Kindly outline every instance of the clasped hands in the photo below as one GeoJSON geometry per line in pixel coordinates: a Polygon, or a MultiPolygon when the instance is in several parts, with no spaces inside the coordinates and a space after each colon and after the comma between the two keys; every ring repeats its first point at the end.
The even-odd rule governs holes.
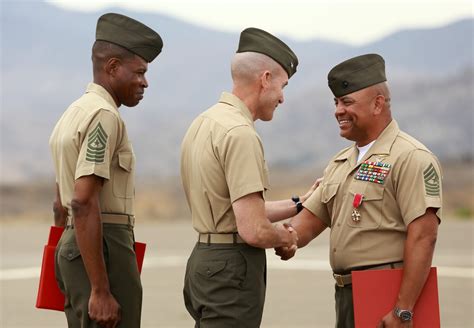
{"type": "Polygon", "coordinates": [[[294,256],[298,248],[297,244],[298,238],[297,231],[288,223],[284,223],[283,228],[287,230],[291,239],[291,243],[287,246],[283,246],[275,248],[275,254],[285,261],[288,260],[294,256]]]}

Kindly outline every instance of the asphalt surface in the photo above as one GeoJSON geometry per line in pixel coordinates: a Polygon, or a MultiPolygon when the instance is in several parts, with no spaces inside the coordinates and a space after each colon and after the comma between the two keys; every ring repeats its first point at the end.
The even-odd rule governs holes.
{"type": "MultiPolygon", "coordinates": [[[[262,326],[271,328],[284,327],[334,327],[334,284],[328,263],[328,231],[308,246],[300,250],[294,260],[283,262],[273,255],[273,250],[268,250],[268,276],[267,295],[262,326]]],[[[182,298],[182,290],[185,262],[196,240],[196,235],[188,223],[183,221],[176,223],[138,223],[136,230],[136,240],[148,243],[142,277],[144,295],[142,319],[142,327],[193,327],[193,322],[185,310],[182,298]]],[[[48,223],[2,223],[0,233],[1,256],[0,271],[0,327],[16,328],[63,327],[67,326],[64,314],[60,312],[36,309],[35,304],[42,253],[49,229],[48,223]]],[[[446,221],[441,224],[433,265],[438,267],[438,284],[442,327],[474,327],[474,252],[473,247],[474,221],[446,221]]]]}

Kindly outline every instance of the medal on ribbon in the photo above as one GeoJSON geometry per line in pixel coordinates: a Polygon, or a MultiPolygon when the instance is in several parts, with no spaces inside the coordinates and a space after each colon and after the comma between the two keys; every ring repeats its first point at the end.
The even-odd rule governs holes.
{"type": "Polygon", "coordinates": [[[355,222],[359,222],[361,217],[360,213],[358,209],[362,203],[363,199],[363,195],[361,194],[356,194],[354,195],[353,204],[353,209],[351,215],[353,221],[355,222]]]}

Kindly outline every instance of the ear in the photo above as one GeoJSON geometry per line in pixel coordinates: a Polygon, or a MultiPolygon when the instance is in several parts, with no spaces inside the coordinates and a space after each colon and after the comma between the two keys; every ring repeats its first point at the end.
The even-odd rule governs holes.
{"type": "Polygon", "coordinates": [[[270,71],[264,71],[260,76],[260,81],[262,89],[266,89],[270,86],[272,77],[272,75],[270,71]]]}
{"type": "Polygon", "coordinates": [[[385,105],[385,97],[382,95],[377,95],[374,102],[374,109],[373,111],[374,115],[380,115],[385,105]]]}
{"type": "Polygon", "coordinates": [[[116,75],[122,63],[120,59],[116,58],[111,58],[106,62],[105,66],[105,70],[109,75],[114,76],[116,75]]]}

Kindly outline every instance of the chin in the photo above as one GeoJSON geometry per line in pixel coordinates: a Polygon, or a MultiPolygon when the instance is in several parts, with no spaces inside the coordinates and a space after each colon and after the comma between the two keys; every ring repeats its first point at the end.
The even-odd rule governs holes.
{"type": "Polygon", "coordinates": [[[124,106],[129,107],[133,107],[137,106],[140,102],[139,100],[136,101],[123,103],[124,106]]]}
{"type": "Polygon", "coordinates": [[[354,141],[354,139],[353,136],[352,138],[350,134],[343,130],[340,130],[340,136],[348,140],[353,141],[354,141]]]}

